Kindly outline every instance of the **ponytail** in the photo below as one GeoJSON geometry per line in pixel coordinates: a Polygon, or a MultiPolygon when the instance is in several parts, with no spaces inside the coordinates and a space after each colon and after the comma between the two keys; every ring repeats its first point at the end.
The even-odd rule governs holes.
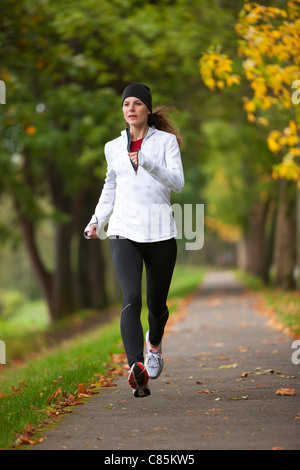
{"type": "Polygon", "coordinates": [[[175,135],[177,139],[178,143],[181,149],[183,146],[183,141],[178,130],[174,125],[168,113],[169,108],[162,106],[158,106],[148,117],[148,126],[150,127],[154,126],[156,129],[164,131],[175,135]]]}

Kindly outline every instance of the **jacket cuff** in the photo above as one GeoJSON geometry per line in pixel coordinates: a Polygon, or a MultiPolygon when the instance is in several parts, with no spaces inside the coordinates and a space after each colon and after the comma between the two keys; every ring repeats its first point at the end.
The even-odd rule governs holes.
{"type": "Polygon", "coordinates": [[[98,218],[94,215],[93,215],[89,223],[84,230],[84,236],[86,239],[90,239],[91,238],[87,236],[87,234],[89,230],[90,225],[95,224],[99,225],[98,224],[98,218]]]}
{"type": "Polygon", "coordinates": [[[143,152],[139,151],[138,156],[138,164],[143,167],[146,171],[150,171],[153,169],[154,165],[154,164],[153,160],[149,159],[143,152]]]}

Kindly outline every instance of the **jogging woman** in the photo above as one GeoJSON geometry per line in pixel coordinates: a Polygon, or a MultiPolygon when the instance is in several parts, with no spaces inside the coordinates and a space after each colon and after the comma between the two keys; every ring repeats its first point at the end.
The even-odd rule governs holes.
{"type": "Polygon", "coordinates": [[[170,190],[180,192],[184,187],[184,178],[179,143],[181,142],[164,109],[159,107],[152,113],[152,98],[150,88],[143,84],[133,83],[125,88],[122,97],[122,108],[127,127],[120,136],[105,145],[105,156],[107,163],[107,172],[105,182],[94,215],[85,230],[86,238],[102,238],[101,232],[109,217],[107,235],[110,239],[111,253],[122,291],[121,334],[130,369],[128,381],[136,397],[148,396],[150,392],[148,381],[159,376],[163,368],[162,341],[164,330],[169,314],[166,302],[176,260],[177,246],[175,238],[177,234],[170,201],[170,190]],[[142,305],[141,286],[143,263],[146,269],[148,314],[149,330],[146,334],[146,356],[144,362],[144,336],[140,318],[142,305]]]}

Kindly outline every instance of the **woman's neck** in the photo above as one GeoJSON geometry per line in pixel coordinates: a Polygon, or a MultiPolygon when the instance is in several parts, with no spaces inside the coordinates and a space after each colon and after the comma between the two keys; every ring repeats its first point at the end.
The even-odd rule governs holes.
{"type": "Polygon", "coordinates": [[[130,126],[130,131],[131,137],[133,141],[139,140],[144,138],[147,133],[149,126],[146,124],[145,126],[141,127],[130,126]]]}

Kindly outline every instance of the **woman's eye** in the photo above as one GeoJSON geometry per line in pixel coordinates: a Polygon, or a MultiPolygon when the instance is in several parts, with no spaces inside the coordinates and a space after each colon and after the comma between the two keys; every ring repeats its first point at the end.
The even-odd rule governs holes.
{"type": "MultiPolygon", "coordinates": [[[[130,103],[126,102],[125,103],[124,101],[123,106],[126,107],[130,106],[130,103]]],[[[135,102],[134,105],[139,106],[143,105],[142,104],[141,102],[135,102]]]]}

